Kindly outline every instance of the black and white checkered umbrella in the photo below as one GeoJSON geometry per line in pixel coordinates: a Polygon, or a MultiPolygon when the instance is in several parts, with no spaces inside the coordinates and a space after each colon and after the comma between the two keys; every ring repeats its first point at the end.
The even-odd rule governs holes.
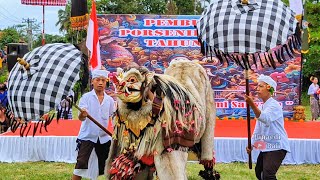
{"type": "MultiPolygon", "coordinates": [[[[246,70],[246,94],[249,95],[248,74],[248,70],[253,63],[257,69],[257,61],[260,61],[260,65],[264,68],[264,64],[274,68],[276,67],[276,61],[281,63],[294,57],[301,45],[300,40],[300,32],[293,12],[279,0],[220,0],[211,4],[203,13],[200,19],[197,23],[197,29],[199,41],[201,44],[201,52],[205,55],[214,55],[222,62],[231,60],[246,70]]],[[[249,106],[247,104],[247,115],[248,147],[251,147],[250,112],[249,106]]],[[[249,154],[249,168],[252,169],[252,161],[251,154],[249,154]]]]}
{"type": "Polygon", "coordinates": [[[80,70],[83,64],[82,52],[75,47],[74,45],[70,44],[54,43],[56,44],[50,44],[37,48],[26,54],[23,58],[29,65],[29,67],[17,63],[11,71],[9,75],[8,84],[8,97],[9,107],[16,118],[24,120],[23,122],[27,122],[31,120],[39,120],[42,116],[50,111],[55,109],[56,105],[59,104],[63,97],[68,95],[68,94],[80,77],[80,70]]]}
{"type": "Polygon", "coordinates": [[[250,68],[253,63],[260,59],[264,59],[269,66],[275,67],[275,59],[282,64],[287,58],[292,58],[294,54],[300,45],[300,37],[296,19],[292,10],[285,5],[279,0],[249,0],[248,4],[244,4],[239,0],[220,0],[213,3],[205,9],[200,19],[197,23],[197,27],[202,53],[206,55],[212,54],[217,56],[221,61],[226,60],[232,60],[245,69],[250,68]],[[281,46],[274,50],[276,46],[281,46]],[[248,59],[252,59],[251,63],[248,59]]]}

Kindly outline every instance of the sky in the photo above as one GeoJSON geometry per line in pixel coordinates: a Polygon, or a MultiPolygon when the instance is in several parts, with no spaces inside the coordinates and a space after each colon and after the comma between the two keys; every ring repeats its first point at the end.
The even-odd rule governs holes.
{"type": "MultiPolygon", "coordinates": [[[[42,18],[43,20],[42,11],[42,6],[23,5],[21,4],[21,0],[0,0],[0,28],[1,30],[10,26],[16,25],[19,24],[23,24],[24,19],[30,18],[31,19],[35,19],[36,23],[40,23],[41,25],[41,32],[42,30],[42,18]]],[[[64,6],[45,6],[45,33],[48,34],[62,35],[63,34],[59,32],[59,28],[55,26],[55,25],[58,20],[58,10],[60,9],[64,9],[64,6]]]]}

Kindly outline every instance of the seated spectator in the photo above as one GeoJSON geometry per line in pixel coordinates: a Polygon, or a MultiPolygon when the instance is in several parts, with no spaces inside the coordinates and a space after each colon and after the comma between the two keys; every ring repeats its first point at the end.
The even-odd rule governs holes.
{"type": "Polygon", "coordinates": [[[7,93],[7,88],[6,84],[0,84],[0,105],[4,107],[7,107],[8,102],[7,93]]]}
{"type": "MultiPolygon", "coordinates": [[[[73,118],[72,112],[72,108],[67,100],[63,99],[57,107],[57,111],[60,111],[61,113],[60,118],[63,119],[72,120],[73,118]]],[[[73,98],[74,96],[74,92],[71,90],[68,96],[73,98]]]]}

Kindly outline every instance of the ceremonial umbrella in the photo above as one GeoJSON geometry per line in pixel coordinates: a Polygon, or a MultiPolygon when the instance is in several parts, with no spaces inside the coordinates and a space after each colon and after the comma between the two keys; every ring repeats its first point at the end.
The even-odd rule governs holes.
{"type": "MultiPolygon", "coordinates": [[[[293,12],[279,0],[258,0],[254,1],[242,0],[219,0],[209,5],[204,11],[197,24],[198,37],[201,45],[201,52],[205,55],[214,55],[221,61],[233,61],[243,68],[246,73],[246,94],[249,95],[248,76],[248,71],[253,64],[257,69],[257,62],[260,61],[260,65],[264,68],[264,65],[275,68],[277,62],[282,63],[288,59],[293,58],[295,54],[300,47],[300,36],[298,26],[293,12]]],[[[250,114],[250,109],[247,104],[248,139],[248,146],[251,147],[250,114]]],[[[249,154],[249,168],[252,169],[252,163],[251,154],[249,154]]]]}
{"type": "MultiPolygon", "coordinates": [[[[82,88],[85,87],[88,81],[88,76],[87,61],[85,56],[76,46],[71,44],[56,43],[54,44],[48,44],[37,48],[26,54],[22,59],[18,57],[18,61],[10,72],[8,80],[8,94],[9,110],[15,116],[11,121],[11,130],[15,131],[21,124],[20,135],[27,134],[31,127],[31,124],[26,132],[28,124],[31,120],[42,122],[40,127],[49,125],[53,117],[43,119],[42,117],[50,111],[55,109],[57,104],[67,96],[79,79],[81,82],[82,88]],[[82,74],[82,79],[80,79],[80,71],[82,74]]],[[[35,133],[38,126],[35,125],[34,132],[35,133]]]]}

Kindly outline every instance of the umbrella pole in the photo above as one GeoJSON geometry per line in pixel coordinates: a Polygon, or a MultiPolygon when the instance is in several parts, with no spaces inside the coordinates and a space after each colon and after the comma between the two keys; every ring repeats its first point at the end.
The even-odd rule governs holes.
{"type": "MultiPolygon", "coordinates": [[[[87,115],[88,119],[89,119],[99,127],[105,132],[109,135],[112,136],[112,133],[110,132],[96,120],[90,115],[88,113],[88,117],[87,115]]],[[[83,111],[82,110],[79,106],[74,103],[73,104],[79,111],[83,111]]]]}
{"type": "Polygon", "coordinates": [[[46,45],[45,44],[45,7],[43,4],[43,17],[42,22],[43,26],[42,33],[42,46],[46,45]]]}
{"type": "MultiPolygon", "coordinates": [[[[248,147],[251,148],[251,132],[250,117],[251,119],[250,114],[250,108],[248,104],[247,105],[247,124],[248,140],[248,147]]],[[[249,74],[247,68],[245,71],[245,77],[246,91],[246,95],[249,96],[249,74]]],[[[249,161],[248,159],[249,165],[249,169],[252,169],[252,161],[251,150],[248,155],[249,161]]]]}

